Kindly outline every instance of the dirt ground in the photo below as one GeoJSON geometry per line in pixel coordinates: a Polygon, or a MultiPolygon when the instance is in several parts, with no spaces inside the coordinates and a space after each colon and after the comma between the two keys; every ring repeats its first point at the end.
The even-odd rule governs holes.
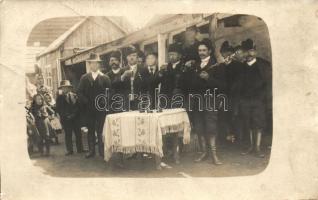
{"type": "Polygon", "coordinates": [[[111,168],[109,164],[104,161],[103,158],[97,155],[96,158],[86,159],[84,153],[80,154],[75,153],[70,156],[65,156],[64,134],[59,135],[60,141],[60,145],[51,145],[51,156],[47,157],[42,157],[37,153],[31,154],[31,159],[36,167],[43,171],[46,174],[56,177],[123,177],[150,178],[173,177],[219,177],[242,176],[248,176],[257,174],[263,171],[266,167],[269,161],[270,153],[270,142],[271,138],[265,138],[263,149],[265,153],[265,158],[259,158],[252,155],[241,156],[242,148],[240,145],[230,144],[230,143],[219,145],[218,152],[219,157],[223,164],[219,166],[214,165],[207,162],[195,163],[194,160],[199,154],[192,152],[186,152],[181,155],[181,164],[177,165],[170,161],[164,161],[173,168],[168,169],[156,170],[155,168],[154,159],[146,158],[141,159],[125,160],[124,165],[124,169],[111,168]]]}

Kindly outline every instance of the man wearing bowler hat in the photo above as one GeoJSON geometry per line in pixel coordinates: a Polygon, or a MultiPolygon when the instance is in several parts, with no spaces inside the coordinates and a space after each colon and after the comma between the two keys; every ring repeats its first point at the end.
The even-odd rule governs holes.
{"type": "MultiPolygon", "coordinates": [[[[168,46],[168,58],[169,62],[167,66],[162,66],[159,72],[159,74],[161,85],[161,89],[160,93],[166,95],[168,98],[167,104],[167,108],[176,108],[185,107],[184,105],[180,105],[172,104],[172,98],[174,97],[181,96],[185,99],[185,93],[184,66],[184,62],[180,59],[182,59],[182,47],[179,43],[175,43],[168,46]]],[[[173,133],[164,137],[164,150],[167,151],[167,147],[169,142],[171,142],[171,147],[174,160],[175,163],[178,164],[180,163],[179,158],[178,145],[180,151],[182,146],[182,138],[178,138],[179,133],[173,133]]]]}
{"type": "Polygon", "coordinates": [[[220,110],[219,115],[219,131],[224,137],[223,139],[231,140],[233,143],[236,138],[241,139],[240,134],[240,127],[238,127],[238,121],[237,116],[238,112],[238,108],[237,104],[238,100],[238,96],[235,82],[237,81],[237,79],[242,71],[243,64],[235,59],[236,54],[235,48],[230,45],[229,41],[224,41],[220,48],[220,54],[222,55],[224,62],[220,64],[220,67],[224,68],[225,74],[226,87],[224,89],[223,93],[226,94],[228,101],[228,107],[227,111],[220,110]]]}
{"type": "Polygon", "coordinates": [[[98,146],[99,155],[102,156],[104,155],[104,150],[102,138],[102,132],[105,119],[106,116],[107,100],[103,98],[98,99],[97,105],[95,104],[96,96],[105,94],[107,89],[109,90],[111,86],[111,82],[109,77],[100,72],[101,60],[97,54],[91,53],[89,58],[86,62],[89,72],[85,74],[81,77],[80,82],[78,88],[78,94],[81,105],[87,117],[86,122],[88,130],[88,143],[89,151],[85,158],[90,158],[95,156],[95,143],[96,141],[95,130],[97,134],[98,146]]]}
{"type": "Polygon", "coordinates": [[[73,90],[73,86],[71,84],[69,80],[62,80],[59,87],[60,92],[56,100],[56,109],[59,114],[61,118],[61,122],[65,133],[65,137],[66,151],[67,151],[65,155],[68,156],[73,154],[73,150],[72,133],[74,132],[75,137],[76,141],[76,145],[77,153],[82,153],[83,151],[83,147],[81,134],[80,127],[80,113],[79,109],[78,98],[76,94],[71,90],[73,90]]]}
{"type": "Polygon", "coordinates": [[[249,133],[250,142],[250,146],[247,150],[243,155],[254,152],[256,156],[260,157],[264,157],[264,154],[260,150],[262,135],[264,131],[266,119],[265,118],[266,106],[271,107],[271,67],[270,63],[261,58],[257,57],[256,47],[252,39],[248,39],[242,42],[242,48],[244,53],[246,57],[246,61],[243,69],[239,76],[237,84],[239,97],[239,111],[243,121],[243,125],[245,126],[249,133]]]}
{"type": "Polygon", "coordinates": [[[128,109],[131,110],[138,110],[138,102],[139,102],[138,98],[139,98],[141,94],[145,94],[147,89],[147,85],[145,84],[145,80],[142,73],[144,66],[139,64],[138,63],[138,53],[137,49],[133,46],[129,46],[127,49],[126,56],[128,64],[125,68],[124,66],[124,72],[121,76],[121,80],[123,83],[123,88],[127,91],[126,96],[127,101],[124,102],[129,104],[128,105],[128,109]]]}

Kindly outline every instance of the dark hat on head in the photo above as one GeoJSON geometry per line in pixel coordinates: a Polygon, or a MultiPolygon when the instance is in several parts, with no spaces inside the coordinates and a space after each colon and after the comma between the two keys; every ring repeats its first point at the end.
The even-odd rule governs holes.
{"type": "Polygon", "coordinates": [[[146,57],[150,55],[152,55],[156,57],[158,57],[158,54],[155,52],[148,52],[146,55],[146,57]]]}
{"type": "Polygon", "coordinates": [[[127,56],[134,53],[138,53],[138,49],[137,51],[136,47],[132,46],[129,46],[127,49],[126,54],[127,56]]]}
{"type": "Polygon", "coordinates": [[[208,49],[212,50],[212,44],[210,40],[206,38],[203,39],[203,40],[198,43],[198,47],[201,45],[205,45],[208,49]]]}
{"type": "Polygon", "coordinates": [[[140,49],[137,54],[138,56],[139,57],[144,58],[145,56],[145,55],[140,49]]]}
{"type": "Polygon", "coordinates": [[[181,54],[182,54],[182,46],[176,43],[172,43],[174,44],[169,45],[168,50],[168,52],[177,52],[181,54]]]}
{"type": "Polygon", "coordinates": [[[110,58],[113,57],[118,59],[119,61],[121,58],[121,53],[120,52],[116,50],[117,51],[112,51],[110,55],[110,58]]]}
{"type": "Polygon", "coordinates": [[[102,61],[99,56],[98,54],[94,53],[90,53],[89,58],[85,61],[92,62],[102,62],[102,61]]]}
{"type": "Polygon", "coordinates": [[[221,46],[220,49],[221,54],[223,52],[234,52],[234,48],[231,46],[230,45],[228,41],[224,41],[221,46]]]}
{"type": "Polygon", "coordinates": [[[63,87],[73,87],[70,82],[69,80],[63,80],[60,82],[60,86],[58,87],[59,89],[63,87]]]}
{"type": "Polygon", "coordinates": [[[247,50],[246,51],[253,49],[256,49],[255,45],[252,39],[248,39],[244,41],[242,41],[241,45],[243,50],[247,50]]]}
{"type": "Polygon", "coordinates": [[[238,45],[234,47],[234,51],[237,51],[242,49],[242,46],[240,45],[238,45]]]}

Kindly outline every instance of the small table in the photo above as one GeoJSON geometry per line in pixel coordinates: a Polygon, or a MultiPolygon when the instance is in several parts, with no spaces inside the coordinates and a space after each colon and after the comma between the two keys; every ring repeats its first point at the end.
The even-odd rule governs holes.
{"type": "Polygon", "coordinates": [[[124,154],[130,154],[138,152],[151,153],[163,158],[162,141],[162,136],[171,133],[179,134],[179,137],[183,137],[183,144],[189,144],[190,140],[190,131],[191,131],[189,119],[185,109],[168,109],[161,112],[145,113],[141,113],[138,111],[125,112],[107,115],[103,130],[104,150],[104,157],[105,161],[109,161],[113,153],[120,152],[124,154]]]}

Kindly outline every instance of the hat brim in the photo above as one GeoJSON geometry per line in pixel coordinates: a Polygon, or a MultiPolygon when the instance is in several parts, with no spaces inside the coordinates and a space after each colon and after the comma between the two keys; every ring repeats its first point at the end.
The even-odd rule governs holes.
{"type": "Polygon", "coordinates": [[[62,85],[57,88],[59,89],[63,87],[74,87],[71,85],[62,85]]]}

